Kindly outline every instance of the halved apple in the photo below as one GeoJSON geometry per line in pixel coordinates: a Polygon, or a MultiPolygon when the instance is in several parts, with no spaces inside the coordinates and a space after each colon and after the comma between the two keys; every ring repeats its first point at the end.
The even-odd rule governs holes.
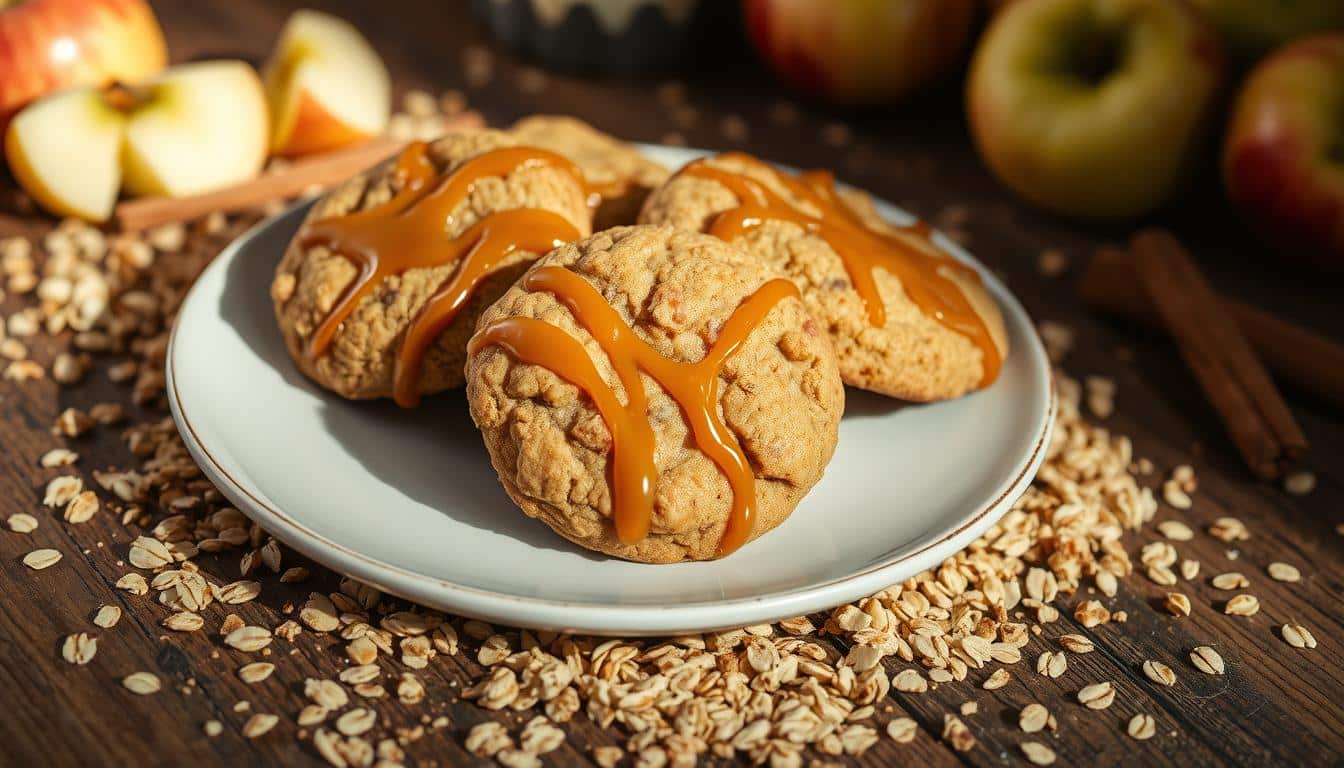
{"type": "Polygon", "coordinates": [[[5,134],[5,154],[15,178],[40,205],[52,212],[101,222],[110,215],[120,188],[132,194],[190,195],[252,178],[261,168],[267,155],[268,115],[260,80],[249,65],[234,60],[180,65],[143,84],[69,89],[35,102],[16,116],[5,134]]]}
{"type": "Polygon", "coordinates": [[[299,10],[289,18],[262,73],[272,117],[271,149],[275,154],[289,156],[332,149],[379,134],[386,128],[390,112],[390,79],[385,66],[373,48],[354,26],[337,17],[311,10],[299,10]]]}

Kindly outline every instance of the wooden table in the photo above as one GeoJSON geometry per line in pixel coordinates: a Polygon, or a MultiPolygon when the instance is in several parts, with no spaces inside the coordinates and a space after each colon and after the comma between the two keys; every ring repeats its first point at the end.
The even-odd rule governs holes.
{"type": "MultiPolygon", "coordinates": [[[[807,108],[794,126],[771,122],[771,106],[788,97],[741,54],[734,72],[688,82],[695,122],[676,124],[652,83],[585,80],[551,73],[539,93],[525,63],[498,48],[494,80],[482,89],[464,86],[461,50],[490,40],[461,3],[436,0],[340,1],[321,4],[357,22],[386,57],[399,89],[460,87],[493,124],[534,112],[570,112],[631,140],[658,141],[675,132],[693,146],[744,147],[771,159],[801,166],[823,166],[938,223],[955,225],[981,259],[1001,273],[1035,318],[1066,323],[1077,331],[1079,345],[1065,367],[1074,375],[1101,374],[1119,382],[1118,408],[1106,423],[1162,468],[1191,460],[1201,477],[1194,508],[1181,517],[1201,529],[1221,515],[1237,515],[1251,527],[1252,539],[1231,546],[1201,535],[1181,549],[1204,563],[1192,617],[1175,622],[1160,609],[1163,589],[1137,575],[1125,581],[1111,606],[1129,611],[1129,622],[1088,632],[1102,651],[1073,659],[1093,679],[1114,679],[1131,706],[1158,716],[1160,737],[1142,743],[1126,737],[1120,715],[1057,705],[1061,736],[1050,740],[1063,765],[1337,764],[1344,756],[1344,675],[1338,644],[1344,635],[1344,538],[1334,530],[1344,518],[1344,423],[1337,412],[1298,398],[1292,404],[1313,445],[1318,488],[1299,498],[1251,479],[1168,341],[1090,315],[1071,288],[1079,265],[1097,244],[1123,239],[1123,229],[1079,226],[1020,206],[994,183],[971,150],[954,86],[898,109],[855,118],[807,108]],[[1138,668],[1144,658],[1184,659],[1191,646],[1215,640],[1230,668],[1226,677],[1204,676],[1185,666],[1174,688],[1153,686],[1138,668]],[[1220,614],[1222,597],[1206,583],[1210,574],[1234,568],[1249,574],[1263,607],[1256,617],[1232,621],[1220,614]],[[1315,650],[1293,650],[1278,636],[1278,626],[1291,618],[1310,626],[1321,645],[1315,650]],[[1036,262],[1044,249],[1060,249],[1075,267],[1064,277],[1041,277],[1036,262]],[[1263,570],[1274,559],[1297,564],[1305,577],[1298,585],[1272,582],[1263,570]],[[750,138],[736,143],[723,124],[743,119],[750,138]]],[[[26,511],[42,518],[41,528],[27,537],[0,530],[0,764],[19,765],[317,764],[311,748],[284,735],[249,741],[238,735],[238,699],[292,718],[304,674],[334,676],[334,654],[315,651],[316,637],[301,637],[287,673],[256,687],[240,683],[230,662],[209,660],[214,636],[165,632],[135,599],[111,588],[135,531],[106,516],[81,526],[67,526],[38,506],[50,470],[37,469],[36,456],[60,443],[48,430],[59,410],[126,396],[97,374],[78,387],[59,388],[49,380],[0,386],[0,518],[26,511]],[[60,638],[89,625],[91,611],[101,602],[124,606],[126,615],[115,630],[102,632],[96,664],[80,668],[61,661],[60,638]],[[153,669],[175,689],[195,681],[190,695],[130,696],[119,684],[121,673],[153,669]],[[19,559],[37,545],[59,548],[67,557],[58,567],[33,573],[19,559]],[[208,739],[199,726],[213,717],[227,724],[223,735],[208,739]]],[[[1172,210],[1157,218],[1184,238],[1221,290],[1343,339],[1338,282],[1275,269],[1274,259],[1248,237],[1210,179],[1204,179],[1172,210]]],[[[885,739],[856,763],[997,764],[1021,760],[1015,713],[1027,702],[1074,693],[1063,681],[1019,673],[1006,688],[991,693],[953,684],[916,697],[892,692],[893,701],[932,734],[903,747],[885,739]],[[972,695],[982,703],[971,725],[979,744],[967,754],[954,753],[936,739],[944,715],[972,695]]],[[[176,60],[224,55],[262,58],[294,0],[155,2],[176,60]]],[[[409,752],[417,764],[458,765],[479,761],[463,751],[463,733],[492,715],[454,697],[454,690],[480,670],[461,657],[425,671],[431,704],[393,717],[399,723],[425,712],[448,715],[453,725],[418,742],[409,752]]],[[[273,627],[286,604],[336,580],[315,566],[315,579],[242,607],[243,617],[273,627]]],[[[589,764],[588,746],[623,741],[579,718],[569,725],[569,742],[549,758],[559,764],[589,764]]],[[[76,441],[84,471],[130,459],[113,430],[76,441]]],[[[0,234],[40,232],[45,223],[8,216],[0,219],[0,234]]],[[[1132,552],[1158,534],[1148,529],[1128,542],[1132,552]]],[[[39,343],[34,356],[49,361],[56,347],[39,343]]],[[[392,714],[402,705],[385,698],[376,708],[392,714]]],[[[236,560],[215,563],[226,581],[236,560]]]]}

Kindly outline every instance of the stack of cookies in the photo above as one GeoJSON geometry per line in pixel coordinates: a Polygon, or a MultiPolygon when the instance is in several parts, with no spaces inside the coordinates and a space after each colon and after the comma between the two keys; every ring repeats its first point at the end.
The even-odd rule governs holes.
{"type": "Polygon", "coordinates": [[[291,356],[310,380],[348,399],[393,398],[408,407],[424,396],[465,385],[469,408],[504,488],[520,509],[580,546],[630,560],[659,563],[718,558],[781,524],[820,478],[837,444],[845,384],[908,400],[945,400],[992,383],[1007,349],[1002,318],[974,272],[937,249],[921,226],[898,227],[882,219],[863,193],[836,190],[828,174],[787,175],[740,153],[700,160],[672,175],[637,150],[571,118],[531,117],[504,131],[463,132],[409,147],[401,156],[352,179],[316,203],[276,270],[275,313],[291,356]]]}

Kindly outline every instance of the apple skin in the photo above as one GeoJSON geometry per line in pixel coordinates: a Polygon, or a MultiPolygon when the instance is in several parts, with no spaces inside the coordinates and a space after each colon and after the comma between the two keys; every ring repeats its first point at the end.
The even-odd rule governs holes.
{"type": "Polygon", "coordinates": [[[1169,0],[1016,0],[1000,10],[983,36],[972,61],[967,90],[968,119],[979,154],[1004,185],[1039,206],[1067,215],[1098,219],[1132,218],[1157,208],[1185,181],[1200,155],[1200,144],[1212,119],[1225,66],[1219,43],[1207,24],[1189,5],[1169,0]],[[1086,66],[1099,68],[1093,73],[1082,73],[1086,66]]]}
{"type": "Polygon", "coordinates": [[[866,106],[894,102],[945,74],[962,60],[978,10],[978,0],[743,0],[745,23],[757,51],[782,79],[808,94],[833,103],[848,106],[866,106]]]}
{"type": "Polygon", "coordinates": [[[39,96],[74,85],[102,85],[114,80],[138,82],[161,71],[168,61],[165,40],[153,12],[143,0],[0,0],[0,99],[0,131],[16,111],[39,96]]]}
{"type": "Polygon", "coordinates": [[[1211,22],[1221,37],[1225,48],[1232,57],[1243,64],[1250,65],[1266,53],[1284,43],[1311,33],[1344,29],[1344,3],[1339,0],[1191,0],[1211,22]]]}
{"type": "Polygon", "coordinates": [[[1249,75],[1237,99],[1224,145],[1223,172],[1225,187],[1232,202],[1251,219],[1270,244],[1288,258],[1338,270],[1344,269],[1344,146],[1340,142],[1344,128],[1344,33],[1326,33],[1290,43],[1263,60],[1249,75]]]}

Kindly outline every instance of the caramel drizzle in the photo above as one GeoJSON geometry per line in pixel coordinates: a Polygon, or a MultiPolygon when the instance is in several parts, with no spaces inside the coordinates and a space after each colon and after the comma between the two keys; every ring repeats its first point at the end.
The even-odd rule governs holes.
{"type": "Polygon", "coordinates": [[[514,147],[492,150],[464,163],[454,172],[440,176],[427,156],[428,144],[419,141],[408,146],[398,157],[395,171],[401,186],[389,201],[364,210],[307,223],[299,235],[299,243],[306,248],[322,245],[352,262],[359,272],[306,342],[305,354],[311,360],[325,354],[346,317],[386,277],[457,262],[456,271],[437,289],[411,321],[396,352],[393,381],[394,400],[405,408],[419,403],[418,387],[424,355],[443,331],[453,322],[480,282],[494,272],[502,262],[518,251],[544,254],[560,244],[580,238],[577,228],[561,215],[549,210],[526,208],[491,212],[455,238],[449,236],[453,211],[470,193],[478,179],[505,175],[527,167],[552,167],[574,176],[590,198],[592,190],[575,164],[559,155],[536,148],[514,147]]]}
{"type": "Polygon", "coordinates": [[[655,444],[641,372],[653,378],[678,404],[690,426],[697,447],[719,467],[733,491],[733,504],[718,551],[720,556],[731,553],[747,541],[755,525],[755,475],[743,451],[718,412],[718,377],[720,369],[780,300],[800,294],[791,281],[776,278],[764,284],[732,313],[705,357],[695,364],[667,359],[638,337],[592,285],[574,272],[549,265],[532,271],[522,284],[529,291],[549,291],[565,304],[607,355],[624,389],[626,402],[622,404],[613,388],[605,382],[581,342],[561,329],[538,319],[518,317],[504,319],[479,330],[468,346],[472,354],[488,345],[499,345],[518,360],[547,368],[589,395],[611,434],[614,524],[619,541],[629,545],[641,541],[650,529],[656,487],[655,444]]]}
{"type": "Polygon", "coordinates": [[[729,189],[738,198],[739,206],[717,215],[708,232],[725,240],[735,240],[767,220],[789,221],[822,238],[839,254],[853,285],[864,304],[871,326],[882,327],[886,324],[886,309],[875,284],[874,271],[882,267],[898,277],[908,297],[927,315],[971,340],[982,352],[982,388],[997,379],[1003,357],[986,324],[950,273],[979,282],[978,272],[946,254],[931,241],[931,229],[924,221],[896,228],[896,235],[870,228],[836,192],[833,174],[816,170],[791,177],[744,153],[725,153],[718,159],[739,163],[772,176],[793,195],[820,210],[821,216],[810,215],[753,178],[712,165],[705,158],[686,165],[679,174],[715,181],[729,189]]]}

